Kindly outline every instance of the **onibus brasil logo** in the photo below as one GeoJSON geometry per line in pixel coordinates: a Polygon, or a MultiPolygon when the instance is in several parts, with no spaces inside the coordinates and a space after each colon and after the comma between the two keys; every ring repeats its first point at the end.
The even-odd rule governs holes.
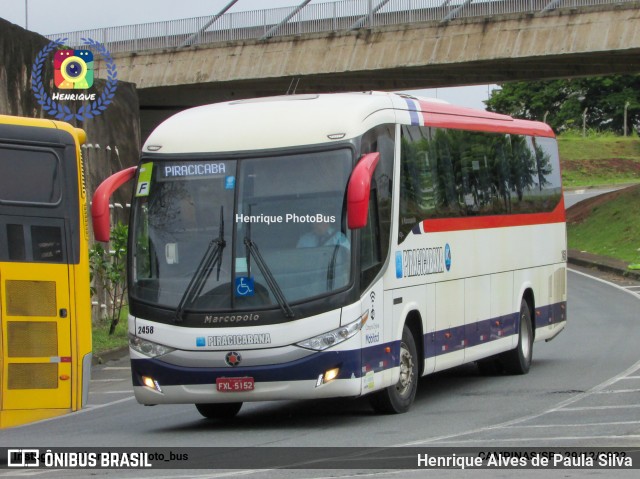
{"type": "Polygon", "coordinates": [[[48,114],[60,120],[68,121],[74,119],[81,121],[100,115],[112,101],[117,87],[117,73],[115,64],[109,51],[100,43],[90,38],[81,38],[83,45],[93,48],[104,60],[107,72],[107,81],[102,94],[85,92],[77,93],[81,90],[87,90],[93,86],[94,78],[94,71],[93,67],[94,53],[87,49],[76,49],[64,48],[67,38],[60,38],[51,42],[39,52],[33,65],[31,78],[32,82],[32,89],[38,102],[48,114]],[[43,70],[49,61],[53,61],[54,73],[54,85],[57,90],[51,97],[46,91],[43,82],[43,70]],[[60,104],[55,100],[78,101],[89,101],[80,107],[74,112],[68,104],[60,104]]]}

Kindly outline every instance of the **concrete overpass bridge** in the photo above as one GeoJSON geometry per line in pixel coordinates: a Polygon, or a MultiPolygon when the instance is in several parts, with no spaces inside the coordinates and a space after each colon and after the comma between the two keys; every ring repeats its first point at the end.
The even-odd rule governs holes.
{"type": "MultiPolygon", "coordinates": [[[[173,112],[190,106],[224,100],[283,94],[296,88],[296,93],[365,90],[400,90],[607,74],[640,72],[640,2],[627,0],[348,0],[308,5],[311,0],[305,0],[297,7],[250,12],[224,13],[208,17],[54,35],[49,38],[69,37],[69,44],[82,45],[81,37],[88,37],[101,42],[112,52],[120,79],[136,83],[140,100],[143,133],[173,112]]],[[[98,76],[107,77],[99,60],[94,67],[98,76]]]]}

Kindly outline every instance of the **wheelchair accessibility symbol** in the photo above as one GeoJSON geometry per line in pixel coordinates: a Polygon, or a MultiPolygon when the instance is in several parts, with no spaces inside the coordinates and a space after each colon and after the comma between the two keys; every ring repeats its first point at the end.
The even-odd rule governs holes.
{"type": "Polygon", "coordinates": [[[250,277],[237,277],[235,280],[235,292],[237,297],[241,297],[252,296],[254,295],[254,278],[250,277]]]}

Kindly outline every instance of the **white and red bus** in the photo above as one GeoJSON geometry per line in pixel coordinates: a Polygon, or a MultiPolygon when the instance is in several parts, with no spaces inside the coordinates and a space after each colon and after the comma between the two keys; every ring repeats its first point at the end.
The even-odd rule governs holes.
{"type": "Polygon", "coordinates": [[[129,244],[129,322],[131,362],[136,399],[142,404],[193,403],[206,418],[235,416],[244,401],[370,396],[375,410],[400,414],[412,405],[420,376],[474,361],[482,368],[525,374],[530,368],[534,341],[553,339],[566,325],[566,229],[557,144],[548,125],[399,94],[371,92],[365,93],[290,96],[237,101],[194,108],[178,113],[156,128],[143,147],[140,164],[105,181],[94,197],[93,212],[97,239],[108,240],[108,196],[123,182],[136,175],[129,244]]]}

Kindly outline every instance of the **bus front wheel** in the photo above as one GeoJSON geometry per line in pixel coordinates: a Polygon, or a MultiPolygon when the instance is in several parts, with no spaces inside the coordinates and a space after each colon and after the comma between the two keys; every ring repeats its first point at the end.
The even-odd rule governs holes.
{"type": "Polygon", "coordinates": [[[371,398],[371,404],[375,411],[379,413],[390,414],[397,414],[407,412],[414,400],[416,394],[419,374],[417,350],[414,337],[410,329],[405,325],[403,331],[402,339],[400,347],[400,376],[399,380],[396,384],[374,394],[371,398]]]}
{"type": "Polygon", "coordinates": [[[201,415],[208,419],[230,419],[236,416],[242,406],[243,402],[239,402],[235,403],[217,403],[195,404],[196,408],[201,415]]]}

